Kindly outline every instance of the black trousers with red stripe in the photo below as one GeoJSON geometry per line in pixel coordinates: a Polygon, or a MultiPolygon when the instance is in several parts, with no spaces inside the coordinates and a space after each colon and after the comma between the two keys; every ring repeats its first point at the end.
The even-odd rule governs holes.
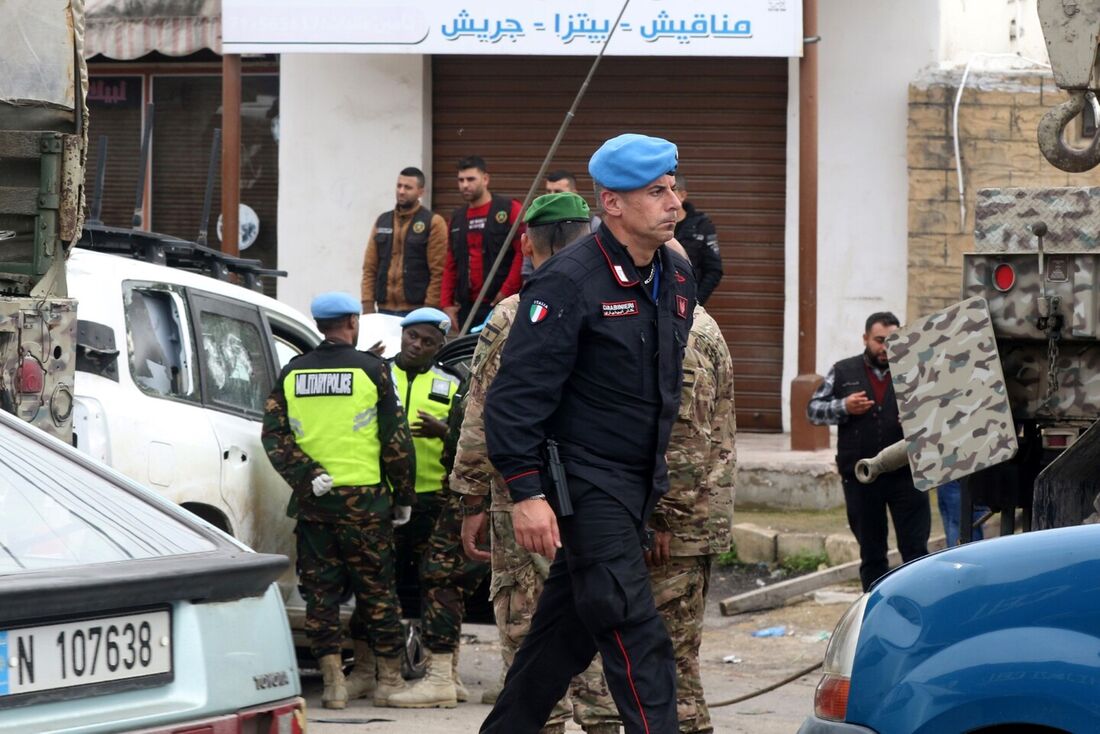
{"type": "Polygon", "coordinates": [[[601,653],[608,686],[620,712],[626,734],[677,734],[675,659],[672,644],[655,606],[643,553],[638,522],[620,502],[592,485],[570,478],[575,515],[559,520],[563,545],[551,567],[528,634],[517,653],[497,702],[479,731],[494,734],[535,734],[546,722],[555,703],[564,695],[572,677],[587,668],[597,650],[601,653]]]}

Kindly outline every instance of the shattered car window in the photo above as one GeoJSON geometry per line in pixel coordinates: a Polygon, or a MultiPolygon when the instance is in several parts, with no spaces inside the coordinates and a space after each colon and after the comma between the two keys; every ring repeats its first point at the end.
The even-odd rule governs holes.
{"type": "Polygon", "coordinates": [[[145,392],[157,396],[199,400],[193,365],[190,356],[191,349],[184,317],[184,306],[181,296],[170,291],[132,287],[125,293],[125,307],[131,374],[136,384],[145,392]]]}
{"type": "Polygon", "coordinates": [[[201,319],[202,327],[202,353],[208,377],[207,391],[209,399],[218,403],[256,413],[263,413],[264,401],[273,381],[267,366],[266,355],[267,343],[254,323],[212,312],[203,312],[201,319]]]}

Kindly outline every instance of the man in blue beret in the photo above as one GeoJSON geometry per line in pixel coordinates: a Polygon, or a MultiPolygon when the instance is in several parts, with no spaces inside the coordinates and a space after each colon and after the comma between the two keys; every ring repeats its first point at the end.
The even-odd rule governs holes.
{"type": "Polygon", "coordinates": [[[488,573],[488,564],[471,561],[460,552],[457,525],[457,498],[446,491],[449,468],[445,458],[449,422],[458,400],[460,377],[437,362],[437,356],[452,325],[449,314],[427,306],[413,311],[403,318],[401,349],[389,364],[394,383],[410,419],[416,454],[416,480],[417,508],[409,523],[399,528],[395,537],[399,579],[416,578],[420,591],[422,641],[427,653],[427,674],[407,690],[390,697],[387,705],[400,708],[452,707],[469,696],[457,675],[456,665],[464,603],[488,573]]]}
{"type": "Polygon", "coordinates": [[[683,353],[691,326],[696,294],[690,262],[663,245],[672,237],[682,205],[675,193],[676,146],[664,139],[626,133],[605,142],[589,161],[603,220],[601,227],[552,259],[534,273],[522,292],[518,315],[503,350],[500,370],[488,393],[484,416],[488,456],[506,483],[514,505],[512,516],[517,543],[553,561],[529,631],[515,657],[499,699],[482,727],[483,732],[535,733],[541,728],[574,674],[584,669],[599,650],[609,686],[628,734],[673,734],[678,732],[674,652],[652,596],[644,553],[653,543],[646,526],[655,503],[669,489],[665,452],[679,405],[683,353]]]}
{"type": "Polygon", "coordinates": [[[286,514],[296,519],[298,587],[306,604],[306,634],[324,677],[323,707],[343,709],[349,697],[342,669],[340,603],[347,589],[352,589],[363,625],[352,632],[357,657],[370,651],[377,660],[378,682],[373,694],[378,705],[405,688],[400,665],[404,639],[394,575],[392,540],[395,513],[407,518],[414,499],[415,469],[413,439],[387,365],[374,354],[356,350],[361,303],[348,293],[330,292],[315,297],[310,310],[324,339],[314,350],[294,358],[284,368],[266,402],[262,433],[263,445],[271,463],[292,489],[286,514]]]}

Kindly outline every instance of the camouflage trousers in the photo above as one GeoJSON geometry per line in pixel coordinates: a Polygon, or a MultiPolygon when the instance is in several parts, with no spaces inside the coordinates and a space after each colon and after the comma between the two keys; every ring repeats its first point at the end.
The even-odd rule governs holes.
{"type": "MultiPolygon", "coordinates": [[[[511,511],[492,511],[490,515],[490,523],[493,579],[490,591],[506,670],[511,667],[515,655],[531,626],[531,621],[549,569],[547,560],[520,547],[515,540],[511,511]]],[[[611,696],[604,677],[601,656],[597,654],[587,669],[572,679],[567,695],[556,704],[546,725],[565,723],[570,717],[581,726],[601,724],[620,724],[617,708],[611,696]]]]}
{"type": "Polygon", "coordinates": [[[355,594],[357,614],[361,611],[363,637],[380,657],[398,656],[404,646],[399,604],[393,575],[392,524],[388,513],[370,515],[366,520],[354,524],[299,521],[296,528],[299,589],[306,604],[305,629],[314,657],[340,652],[342,640],[340,604],[349,588],[355,594]]]}
{"type": "Polygon", "coordinates": [[[677,716],[681,734],[691,734],[713,731],[702,685],[699,664],[699,651],[702,639],[704,609],[711,568],[711,555],[674,557],[668,563],[651,568],[651,585],[656,604],[673,644],[677,670],[677,716]]]}
{"type": "Polygon", "coordinates": [[[446,491],[438,517],[420,562],[421,610],[422,640],[427,649],[435,653],[452,653],[457,649],[465,607],[465,600],[471,596],[489,572],[489,564],[468,559],[461,545],[461,517],[458,506],[463,496],[446,491]]]}
{"type": "MultiPolygon", "coordinates": [[[[393,564],[395,579],[395,585],[399,592],[407,585],[415,583],[418,589],[421,586],[419,572],[421,558],[425,555],[432,532],[443,505],[442,492],[419,493],[409,522],[393,529],[393,564]]],[[[368,640],[366,615],[361,614],[357,604],[349,625],[351,638],[355,640],[368,640]]]]}

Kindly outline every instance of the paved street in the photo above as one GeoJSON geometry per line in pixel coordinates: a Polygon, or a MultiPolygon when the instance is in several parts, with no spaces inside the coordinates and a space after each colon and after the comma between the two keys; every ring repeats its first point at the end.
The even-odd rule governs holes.
{"type": "MultiPolygon", "coordinates": [[[[712,593],[709,603],[701,658],[704,681],[710,702],[719,702],[757,690],[821,659],[828,643],[819,639],[821,631],[831,631],[847,605],[802,601],[774,610],[728,618],[719,616],[717,600],[712,593]],[[752,631],[784,624],[792,634],[778,638],[752,638],[752,631]],[[736,655],[742,662],[731,664],[721,661],[727,655],[736,655]]],[[[302,682],[309,705],[310,733],[341,734],[352,731],[411,732],[418,734],[451,734],[476,731],[490,707],[478,703],[482,690],[497,679],[501,664],[494,626],[466,625],[463,632],[474,641],[463,646],[460,662],[462,677],[471,692],[472,701],[451,710],[400,710],[374,707],[365,701],[355,702],[343,711],[329,711],[320,707],[320,676],[309,676],[302,682]]],[[[793,683],[743,703],[712,710],[715,731],[725,734],[791,734],[812,710],[813,693],[819,676],[816,672],[793,683]]],[[[855,592],[855,587],[836,587],[855,592]]],[[[574,724],[567,730],[580,731],[574,724]]]]}

